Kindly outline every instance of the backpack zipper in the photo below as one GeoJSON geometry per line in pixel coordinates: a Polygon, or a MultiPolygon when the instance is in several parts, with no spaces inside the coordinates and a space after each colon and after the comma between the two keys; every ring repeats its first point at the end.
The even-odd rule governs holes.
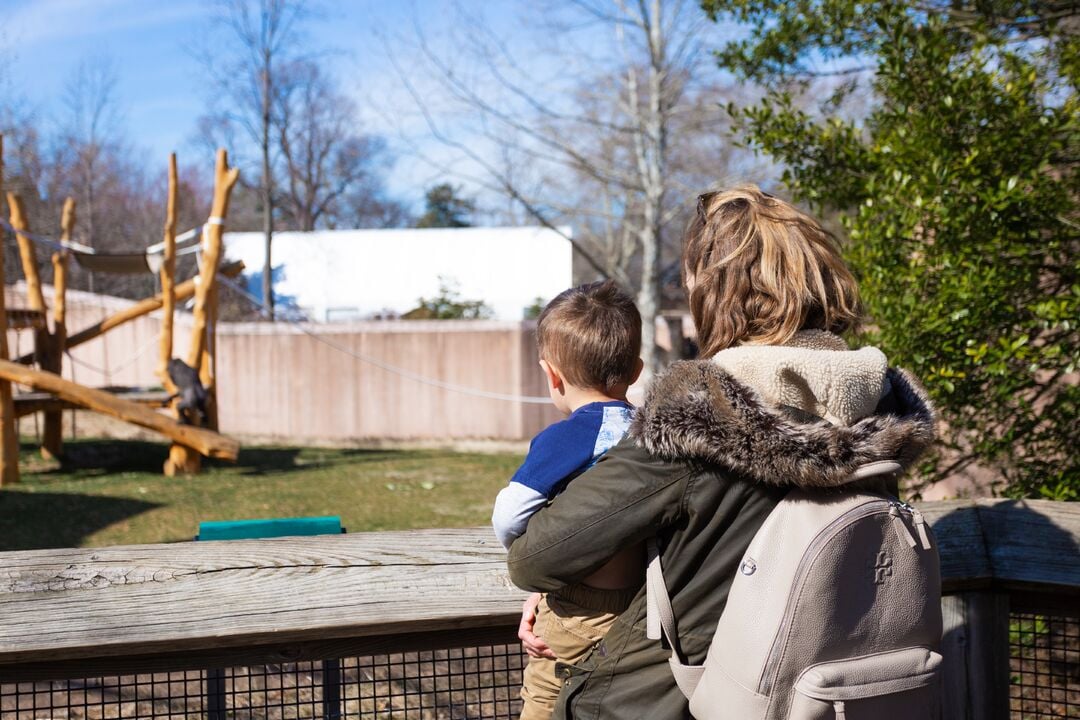
{"type": "MultiPolygon", "coordinates": [[[[795,576],[797,581],[790,590],[781,625],[774,640],[759,682],[758,693],[770,697],[780,658],[782,642],[786,637],[791,618],[794,600],[804,581],[806,566],[816,558],[821,547],[844,526],[869,515],[884,513],[891,514],[895,510],[894,522],[903,525],[905,532],[909,532],[899,515],[900,508],[914,515],[919,512],[903,501],[882,498],[875,498],[847,511],[828,524],[813,540],[797,566],[795,576]]],[[[920,537],[924,538],[923,547],[929,549],[929,542],[925,535],[925,528],[920,527],[920,537]]],[[[917,527],[922,517],[920,512],[915,522],[917,527]]]]}

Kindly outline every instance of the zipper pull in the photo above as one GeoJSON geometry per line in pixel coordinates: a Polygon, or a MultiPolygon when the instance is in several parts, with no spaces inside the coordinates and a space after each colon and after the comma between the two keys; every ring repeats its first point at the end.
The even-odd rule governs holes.
{"type": "Polygon", "coordinates": [[[845,709],[845,703],[842,701],[834,701],[833,705],[834,709],[835,716],[835,720],[846,720],[845,709]]]}
{"type": "Polygon", "coordinates": [[[894,504],[890,506],[889,514],[893,519],[893,525],[897,535],[901,542],[905,542],[912,548],[916,547],[917,542],[904,521],[897,505],[894,504]]]}
{"type": "Polygon", "coordinates": [[[931,545],[926,526],[926,522],[922,513],[914,508],[911,508],[911,511],[919,537],[922,549],[927,550],[931,550],[931,545]]]}

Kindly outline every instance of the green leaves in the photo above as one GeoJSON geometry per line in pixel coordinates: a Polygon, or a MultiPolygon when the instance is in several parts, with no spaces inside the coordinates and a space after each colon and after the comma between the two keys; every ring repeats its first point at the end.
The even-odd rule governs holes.
{"type": "Polygon", "coordinates": [[[746,33],[719,53],[720,60],[737,75],[762,81],[768,92],[753,106],[730,109],[742,141],[785,165],[784,181],[798,199],[837,219],[845,234],[845,252],[860,281],[869,321],[864,340],[881,345],[895,364],[906,366],[924,379],[945,420],[937,464],[924,469],[926,482],[972,464],[992,469],[1000,481],[996,490],[1014,496],[1075,498],[1080,489],[1077,369],[1080,365],[1080,213],[1077,208],[1080,117],[1076,91],[1080,70],[1080,40],[1039,19],[1041,4],[992,0],[977,6],[899,1],[803,0],[793,3],[708,0],[703,5],[720,22],[741,22],[746,33]],[[815,110],[810,101],[822,83],[812,73],[854,66],[871,67],[855,90],[845,90],[848,107],[828,102],[815,110]]]}

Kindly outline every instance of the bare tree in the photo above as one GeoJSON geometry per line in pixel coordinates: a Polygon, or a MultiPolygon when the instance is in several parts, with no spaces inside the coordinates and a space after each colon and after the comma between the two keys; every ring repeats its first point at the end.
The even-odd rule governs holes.
{"type": "Polygon", "coordinates": [[[277,140],[282,162],[282,211],[294,229],[306,231],[347,223],[366,224],[383,224],[395,216],[391,208],[379,206],[394,204],[379,197],[381,164],[389,162],[385,142],[357,131],[360,125],[354,104],[338,92],[323,74],[317,64],[307,59],[293,63],[282,75],[275,116],[277,140]]]}
{"type": "Polygon", "coordinates": [[[432,161],[439,169],[507,197],[531,220],[556,230],[568,224],[575,229],[566,235],[592,271],[636,290],[643,321],[643,352],[648,372],[660,364],[655,342],[655,324],[660,308],[663,249],[674,242],[692,196],[735,172],[739,159],[722,139],[727,133],[724,86],[700,41],[704,17],[697,5],[687,0],[568,0],[545,8],[536,21],[553,44],[545,57],[559,67],[556,78],[538,78],[524,49],[512,46],[480,17],[465,17],[466,34],[446,43],[468,55],[464,71],[419,24],[408,68],[401,59],[400,50],[386,43],[400,80],[436,138],[456,156],[452,160],[432,161]],[[422,81],[433,80],[441,92],[437,101],[422,81]],[[461,116],[475,117],[476,122],[463,132],[461,116]]]}
{"type": "MultiPolygon", "coordinates": [[[[61,123],[57,161],[57,165],[67,164],[74,187],[74,194],[79,204],[79,213],[86,237],[91,244],[96,241],[100,211],[98,194],[105,179],[102,166],[114,159],[118,152],[121,121],[116,94],[117,75],[113,61],[108,55],[95,55],[82,60],[65,86],[63,100],[65,115],[61,123]]],[[[91,292],[95,289],[94,276],[88,277],[91,292]]]]}
{"type": "Polygon", "coordinates": [[[230,61],[221,62],[219,53],[204,52],[207,70],[212,80],[215,104],[209,121],[202,122],[204,130],[210,128],[231,132],[238,128],[250,143],[258,149],[260,173],[260,196],[263,231],[265,235],[265,256],[263,272],[263,301],[273,319],[272,266],[271,249],[274,229],[275,193],[274,151],[276,142],[274,112],[284,69],[298,59],[301,24],[308,12],[306,0],[218,0],[215,28],[224,38],[225,47],[234,48],[230,61]]]}

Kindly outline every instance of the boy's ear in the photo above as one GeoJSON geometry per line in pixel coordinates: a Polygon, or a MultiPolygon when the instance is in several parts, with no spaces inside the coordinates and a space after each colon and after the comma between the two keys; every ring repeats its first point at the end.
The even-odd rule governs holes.
{"type": "Polygon", "coordinates": [[[544,371],[547,378],[548,383],[550,387],[558,391],[562,392],[564,383],[562,376],[558,369],[543,359],[539,359],[539,364],[544,371]]]}
{"type": "Polygon", "coordinates": [[[635,368],[629,380],[628,385],[631,385],[636,382],[639,378],[643,370],[644,364],[643,360],[640,358],[638,358],[636,363],[635,368]]]}

